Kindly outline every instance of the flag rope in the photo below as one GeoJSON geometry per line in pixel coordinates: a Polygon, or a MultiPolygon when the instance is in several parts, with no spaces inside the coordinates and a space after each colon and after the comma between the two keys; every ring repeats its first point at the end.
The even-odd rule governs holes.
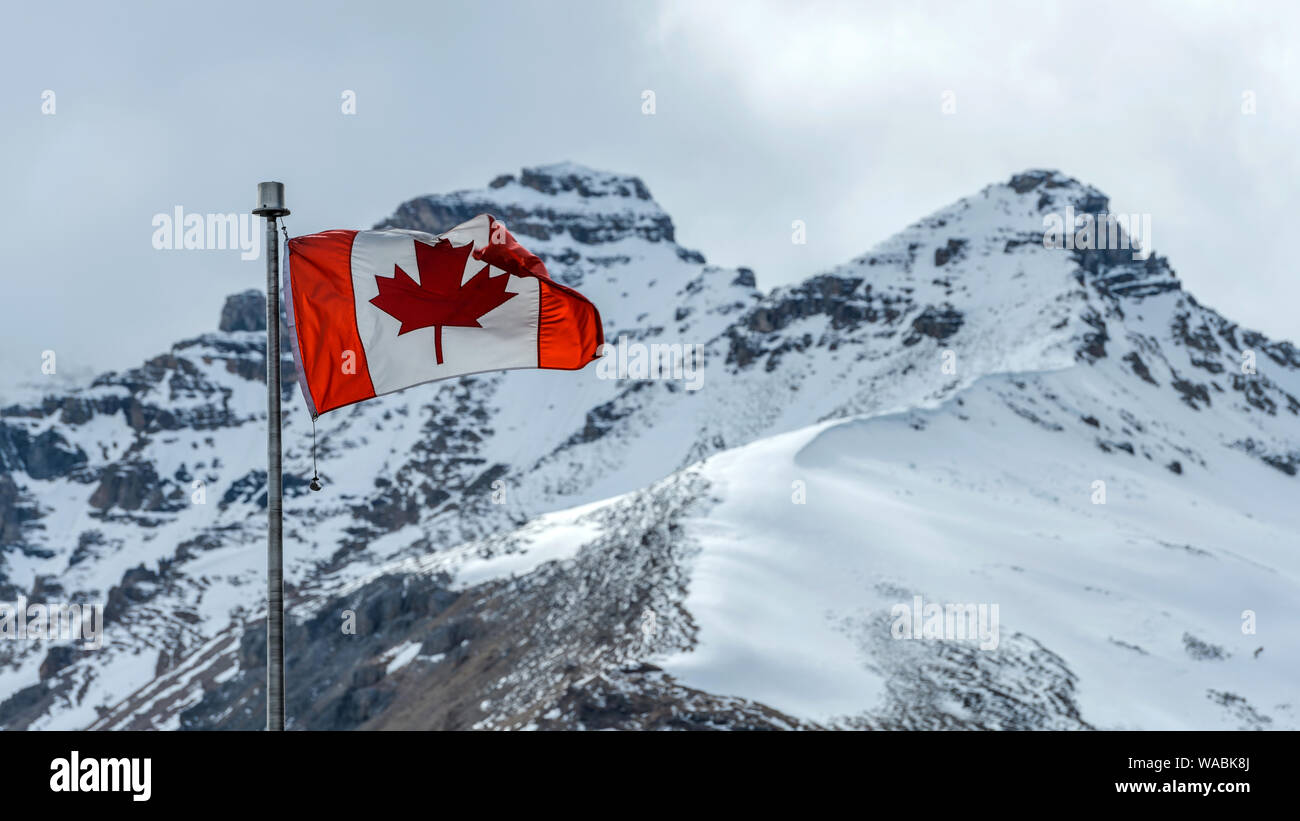
{"type": "MultiPolygon", "coordinates": [[[[316,418],[314,414],[311,421],[312,423],[312,445],[313,477],[309,486],[311,490],[318,491],[322,489],[317,467],[316,423],[316,418]]],[[[289,237],[285,220],[282,217],[279,221],[279,226],[287,246],[289,241],[289,237]]]]}
{"type": "Polygon", "coordinates": [[[312,446],[313,468],[313,478],[309,486],[311,490],[316,491],[321,490],[321,485],[318,474],[316,458],[316,420],[313,416],[312,423],[312,446]]]}

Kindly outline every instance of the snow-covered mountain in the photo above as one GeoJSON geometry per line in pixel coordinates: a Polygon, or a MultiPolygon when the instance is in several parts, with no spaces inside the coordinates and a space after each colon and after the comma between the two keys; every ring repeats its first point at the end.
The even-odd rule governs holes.
{"type": "MultiPolygon", "coordinates": [[[[439,232],[482,212],[494,213],[564,281],[600,306],[609,342],[702,346],[696,391],[683,379],[602,378],[609,371],[495,373],[428,385],[330,413],[316,424],[324,493],[309,493],[312,426],[286,370],[285,491],[290,726],[296,728],[1217,728],[1297,728],[1300,616],[1300,350],[1238,327],[1185,293],[1166,259],[1124,251],[1045,248],[1044,215],[1108,210],[1103,193],[1054,171],[1026,171],[922,219],[859,258],[793,286],[759,292],[751,270],[718,268],[675,242],[672,222],[639,179],[557,164],[497,178],[485,190],[415,198],[380,225],[439,232]],[[996,644],[900,637],[896,606],[929,603],[997,606],[996,644]]],[[[253,291],[228,300],[218,330],[184,341],[137,369],[0,410],[0,600],[107,601],[104,648],[0,640],[0,728],[259,728],[264,722],[264,301],[253,291]]]]}

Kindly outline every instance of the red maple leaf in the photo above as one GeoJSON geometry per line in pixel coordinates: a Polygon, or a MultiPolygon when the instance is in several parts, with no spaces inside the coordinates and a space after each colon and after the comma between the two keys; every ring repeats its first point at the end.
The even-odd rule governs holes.
{"type": "Polygon", "coordinates": [[[462,286],[463,273],[473,247],[471,243],[455,247],[445,238],[434,246],[415,240],[417,269],[420,279],[418,284],[396,264],[393,278],[376,276],[379,294],[369,302],[401,322],[398,336],[425,327],[435,327],[435,348],[437,363],[443,365],[442,330],[443,326],[482,327],[478,321],[480,317],[517,295],[504,291],[509,275],[489,277],[487,264],[462,286]]]}

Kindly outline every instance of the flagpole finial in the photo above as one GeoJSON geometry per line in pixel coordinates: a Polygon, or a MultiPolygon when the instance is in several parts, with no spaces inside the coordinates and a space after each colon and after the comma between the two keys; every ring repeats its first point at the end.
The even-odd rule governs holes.
{"type": "Polygon", "coordinates": [[[284,185],[280,182],[271,181],[258,183],[258,205],[252,212],[253,214],[270,218],[280,217],[290,214],[284,203],[284,185]]]}

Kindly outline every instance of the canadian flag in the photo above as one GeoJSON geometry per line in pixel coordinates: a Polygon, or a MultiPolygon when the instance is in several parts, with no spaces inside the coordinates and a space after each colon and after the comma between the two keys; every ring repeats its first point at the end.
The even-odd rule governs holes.
{"type": "Polygon", "coordinates": [[[313,416],[421,383],[479,372],[522,368],[579,369],[595,359],[604,340],[601,319],[595,306],[578,292],[551,279],[540,259],[522,247],[501,222],[482,214],[438,236],[407,230],[331,231],[289,239],[284,288],[288,326],[302,391],[313,416]]]}

